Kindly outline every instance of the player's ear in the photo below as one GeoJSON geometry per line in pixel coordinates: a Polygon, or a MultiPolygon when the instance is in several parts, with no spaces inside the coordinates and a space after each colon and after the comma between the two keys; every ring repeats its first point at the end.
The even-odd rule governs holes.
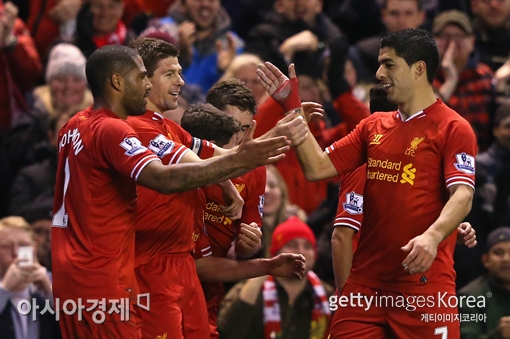
{"type": "Polygon", "coordinates": [[[118,91],[120,91],[123,89],[124,85],[124,80],[122,76],[118,73],[113,73],[110,78],[110,83],[113,88],[118,91]]]}
{"type": "Polygon", "coordinates": [[[415,77],[418,78],[425,75],[426,77],[426,66],[425,62],[421,61],[418,61],[413,65],[415,77]]]}

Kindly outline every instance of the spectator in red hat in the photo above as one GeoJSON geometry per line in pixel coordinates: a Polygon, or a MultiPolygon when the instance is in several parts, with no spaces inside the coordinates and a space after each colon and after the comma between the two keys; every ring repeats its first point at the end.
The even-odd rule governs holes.
{"type": "Polygon", "coordinates": [[[221,338],[252,339],[280,338],[282,337],[298,339],[319,338],[328,338],[331,313],[327,298],[333,294],[333,288],[320,280],[312,270],[315,262],[317,249],[315,236],[309,226],[296,217],[292,217],[276,227],[272,235],[272,241],[270,249],[271,257],[285,252],[305,255],[306,265],[305,271],[308,278],[300,280],[267,276],[256,278],[241,282],[234,286],[226,296],[222,304],[218,318],[218,327],[221,338]]]}

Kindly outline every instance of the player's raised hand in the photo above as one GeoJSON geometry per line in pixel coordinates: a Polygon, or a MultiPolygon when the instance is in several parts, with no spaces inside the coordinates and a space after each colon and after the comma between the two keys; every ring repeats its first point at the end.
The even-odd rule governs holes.
{"type": "Polygon", "coordinates": [[[304,256],[300,254],[282,253],[270,259],[271,267],[269,273],[270,275],[278,277],[293,277],[298,279],[302,279],[305,273],[305,264],[306,260],[304,256]]]}
{"type": "Polygon", "coordinates": [[[461,244],[463,244],[469,248],[471,248],[475,247],[477,243],[476,232],[472,226],[469,222],[463,222],[458,226],[457,231],[458,231],[457,238],[457,244],[463,245],[461,244]]]}
{"type": "Polygon", "coordinates": [[[282,119],[278,121],[275,127],[274,134],[277,136],[286,136],[291,142],[291,146],[297,146],[306,140],[308,134],[308,130],[304,121],[303,117],[296,114],[297,113],[293,111],[288,114],[282,119]]]}
{"type": "Polygon", "coordinates": [[[253,138],[254,131],[256,127],[256,122],[252,120],[252,123],[235,154],[241,164],[247,168],[253,168],[273,163],[285,157],[285,153],[290,149],[290,141],[284,136],[269,138],[261,141],[260,138],[254,139],[253,138]]]}
{"type": "Polygon", "coordinates": [[[402,263],[404,270],[410,274],[424,273],[430,268],[436,256],[438,243],[434,238],[425,233],[410,240],[405,246],[400,249],[405,252],[410,252],[402,263]]]}
{"type": "Polygon", "coordinates": [[[285,112],[288,112],[294,109],[301,107],[301,101],[298,94],[298,81],[296,75],[294,64],[289,65],[289,75],[290,79],[275,66],[271,62],[267,62],[258,65],[257,74],[259,76],[259,80],[262,85],[274,100],[278,102],[285,112]]]}

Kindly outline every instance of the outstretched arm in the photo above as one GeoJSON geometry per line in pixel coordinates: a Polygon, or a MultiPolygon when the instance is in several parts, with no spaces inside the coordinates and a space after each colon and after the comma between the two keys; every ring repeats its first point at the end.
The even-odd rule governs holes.
{"type": "Polygon", "coordinates": [[[219,257],[209,256],[195,260],[198,275],[201,281],[208,282],[217,282],[238,281],[243,279],[247,279],[265,275],[271,275],[279,277],[293,277],[300,280],[303,277],[305,268],[305,257],[299,254],[283,253],[269,259],[257,259],[242,261],[237,261],[219,257]]]}
{"type": "Polygon", "coordinates": [[[256,124],[253,123],[245,138],[236,152],[222,156],[213,158],[199,163],[193,163],[165,166],[158,162],[153,161],[144,167],[138,178],[138,183],[149,188],[164,194],[168,194],[188,190],[220,182],[228,179],[237,177],[256,167],[276,162],[285,156],[284,153],[289,150],[288,142],[285,137],[277,137],[264,140],[253,140],[253,133],[256,124]]]}
{"type": "MultiPolygon", "coordinates": [[[[303,116],[302,124],[308,129],[305,123],[306,118],[304,117],[299,98],[297,92],[297,79],[293,63],[289,67],[289,71],[290,79],[285,76],[279,69],[267,61],[265,64],[259,64],[257,73],[263,86],[274,99],[281,104],[284,109],[288,111],[294,110],[297,114],[303,116]]],[[[323,151],[313,136],[309,131],[304,141],[298,144],[289,136],[290,139],[295,148],[302,169],[307,179],[313,181],[324,179],[338,175],[336,170],[327,153],[323,151]]]]}

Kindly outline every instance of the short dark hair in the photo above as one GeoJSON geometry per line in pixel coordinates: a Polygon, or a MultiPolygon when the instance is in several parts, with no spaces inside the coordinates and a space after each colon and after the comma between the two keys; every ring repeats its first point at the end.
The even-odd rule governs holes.
{"type": "Polygon", "coordinates": [[[102,97],[108,80],[112,74],[117,73],[125,76],[137,66],[135,59],[139,55],[135,50],[125,46],[115,45],[108,45],[95,50],[89,57],[86,64],[86,76],[89,86],[94,98],[102,97]]]}
{"type": "Polygon", "coordinates": [[[192,135],[203,140],[214,141],[218,146],[222,147],[230,141],[233,135],[241,130],[240,124],[230,115],[222,111],[210,104],[195,104],[189,106],[185,111],[181,120],[181,126],[192,135]]]}
{"type": "Polygon", "coordinates": [[[435,76],[440,64],[440,57],[438,48],[434,38],[428,31],[420,29],[406,29],[392,33],[382,38],[380,44],[381,49],[386,47],[394,49],[397,56],[403,58],[409,66],[410,66],[419,61],[423,61],[426,65],[427,75],[427,79],[430,84],[432,84],[435,76]]]}
{"type": "Polygon", "coordinates": [[[248,111],[255,115],[256,111],[256,101],[254,96],[250,89],[240,80],[235,78],[219,81],[210,88],[206,95],[206,102],[211,104],[221,110],[225,110],[226,106],[229,105],[236,107],[243,111],[248,111]]]}
{"type": "Polygon", "coordinates": [[[158,62],[169,57],[178,57],[180,53],[178,49],[175,46],[168,42],[160,39],[148,38],[143,38],[143,37],[135,40],[130,43],[128,47],[134,48],[138,52],[142,59],[147,70],[147,74],[149,78],[153,76],[155,71],[157,67],[158,62]]]}

